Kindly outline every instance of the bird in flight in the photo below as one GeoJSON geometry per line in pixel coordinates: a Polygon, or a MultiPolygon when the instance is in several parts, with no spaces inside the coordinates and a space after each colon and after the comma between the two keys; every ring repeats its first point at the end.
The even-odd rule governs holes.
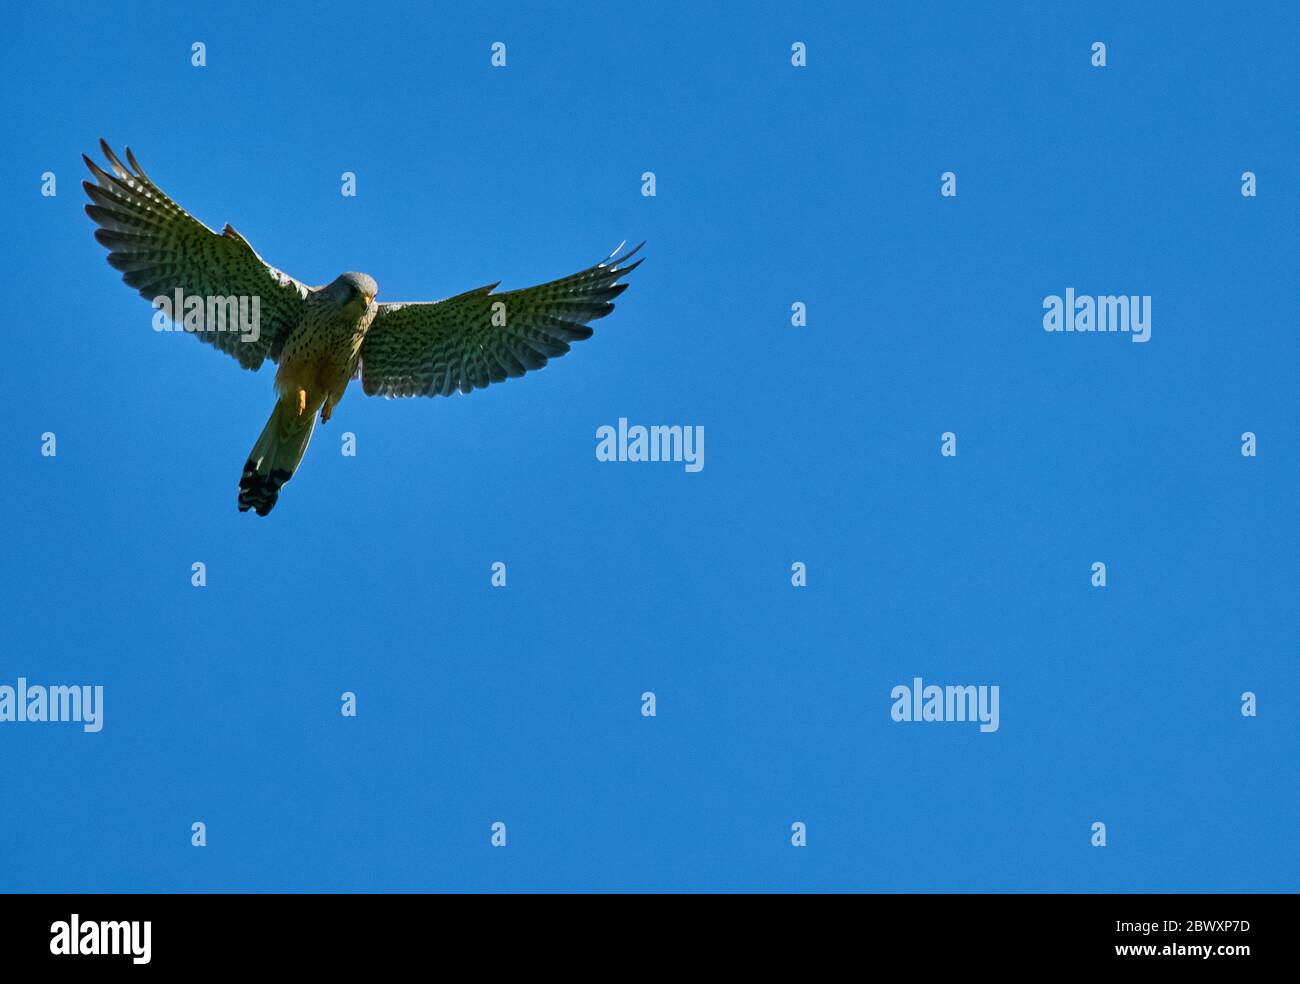
{"type": "Polygon", "coordinates": [[[495,283],[435,302],[377,303],[377,282],[366,273],[346,272],[324,286],[311,287],[268,265],[228,223],[220,235],[182,209],[145,174],[128,147],[125,166],[103,139],[99,144],[112,173],[82,155],[96,182],[82,182],[91,202],[85,210],[98,226],[93,235],[109,251],[107,259],[127,283],[194,336],[235,358],[243,368],[257,370],[268,357],[279,366],[275,381],[278,400],[245,465],[239,484],[238,509],[266,516],[302,460],[317,419],[326,423],[354,377],[359,377],[365,395],[392,397],[463,394],[538,368],[569,351],[569,344],[592,336],[588,323],[608,314],[627,285],[618,281],[643,261],[628,262],[640,247],[614,254],[588,269],[548,283],[497,294],[495,283]],[[234,313],[254,315],[251,325],[234,313]]]}

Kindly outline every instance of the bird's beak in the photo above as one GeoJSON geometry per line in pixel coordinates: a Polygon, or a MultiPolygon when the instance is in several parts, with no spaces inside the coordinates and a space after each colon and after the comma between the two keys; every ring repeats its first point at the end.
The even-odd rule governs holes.
{"type": "Polygon", "coordinates": [[[367,307],[371,304],[374,299],[376,295],[368,294],[363,294],[367,307]]]}

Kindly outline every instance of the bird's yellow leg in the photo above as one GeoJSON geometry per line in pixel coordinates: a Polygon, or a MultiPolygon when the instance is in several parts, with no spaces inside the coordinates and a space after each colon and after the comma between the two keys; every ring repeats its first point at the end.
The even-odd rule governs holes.
{"type": "Polygon", "coordinates": [[[304,415],[306,411],[307,401],[307,394],[305,389],[299,388],[297,391],[297,414],[300,416],[304,415]]]}
{"type": "Polygon", "coordinates": [[[327,399],[322,405],[320,413],[320,421],[322,424],[326,423],[330,419],[332,412],[332,403],[327,399]]]}

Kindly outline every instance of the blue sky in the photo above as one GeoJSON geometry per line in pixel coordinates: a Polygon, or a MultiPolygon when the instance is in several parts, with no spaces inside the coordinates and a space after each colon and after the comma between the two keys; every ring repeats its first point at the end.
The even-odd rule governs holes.
{"type": "Polygon", "coordinates": [[[6,80],[4,256],[20,300],[6,313],[4,550],[0,557],[0,683],[103,684],[105,728],[92,735],[71,724],[0,723],[0,889],[21,891],[552,890],[1294,891],[1298,884],[1296,403],[1297,103],[1295,8],[1116,4],[787,5],[371,7],[326,3],[16,9],[6,80]],[[646,261],[595,336],[538,374],[446,400],[377,401],[352,388],[266,521],[235,511],[239,471],[274,402],[270,367],[255,375],[191,339],[150,330],[150,310],[107,265],[83,209],[81,159],[101,137],[132,148],[157,183],[210,227],[230,222],[273,264],[315,285],[353,268],[374,275],[384,300],[434,299],[498,280],[517,288],[580,270],[625,240],[647,240],[646,261]],[[1043,332],[1042,300],[1065,291],[1152,296],[1152,339],[1043,332]],[[892,721],[890,689],[920,676],[928,683],[998,685],[1001,727],[892,721]],[[594,431],[616,421],[704,426],[707,466],[597,462],[594,431]],[[508,587],[489,586],[492,562],[507,563],[508,587]],[[507,68],[489,66],[492,42],[507,44],[507,68]],[[808,67],[790,66],[792,42],[807,43],[808,67]],[[358,717],[340,716],[342,692],[357,693],[358,717]],[[507,823],[508,847],[489,846],[494,821],[507,823]],[[790,326],[792,302],[808,304],[808,326],[790,326]],[[1258,174],[1257,198],[1239,193],[1244,170],[1258,174]],[[192,42],[207,44],[207,68],[190,66],[192,42]],[[1107,563],[1107,587],[1090,586],[1092,562],[1107,563]],[[1240,714],[1242,692],[1258,694],[1258,717],[1240,714]],[[940,197],[940,174],[952,170],[959,195],[940,197]],[[357,197],[339,195],[342,172],[357,174],[357,197]],[[957,434],[958,456],[940,456],[942,432],[957,434]],[[1241,456],[1242,432],[1258,434],[1258,456],[1241,456]],[[208,846],[190,846],[192,822],[207,824],[208,846]],[[1089,64],[1093,41],[1107,44],[1106,68],[1089,64]],[[42,433],[57,434],[57,458],[40,455],[42,433]],[[807,564],[807,587],[790,585],[792,562],[807,564]],[[807,824],[807,848],[790,845],[793,822],[807,824]],[[207,564],[207,587],[190,586],[193,562],[207,564]],[[1093,822],[1107,824],[1107,847],[1090,846],[1093,822]],[[44,171],[57,174],[57,197],[39,194],[44,171]]]}

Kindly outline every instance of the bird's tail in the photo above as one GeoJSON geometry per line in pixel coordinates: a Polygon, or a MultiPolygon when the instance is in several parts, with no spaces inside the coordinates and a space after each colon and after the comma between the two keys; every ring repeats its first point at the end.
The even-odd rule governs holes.
{"type": "Polygon", "coordinates": [[[242,512],[253,508],[259,516],[266,516],[275,505],[280,489],[293,475],[301,462],[314,428],[316,415],[312,413],[297,414],[295,407],[280,399],[276,405],[266,425],[251,452],[239,484],[238,508],[242,512]]]}

